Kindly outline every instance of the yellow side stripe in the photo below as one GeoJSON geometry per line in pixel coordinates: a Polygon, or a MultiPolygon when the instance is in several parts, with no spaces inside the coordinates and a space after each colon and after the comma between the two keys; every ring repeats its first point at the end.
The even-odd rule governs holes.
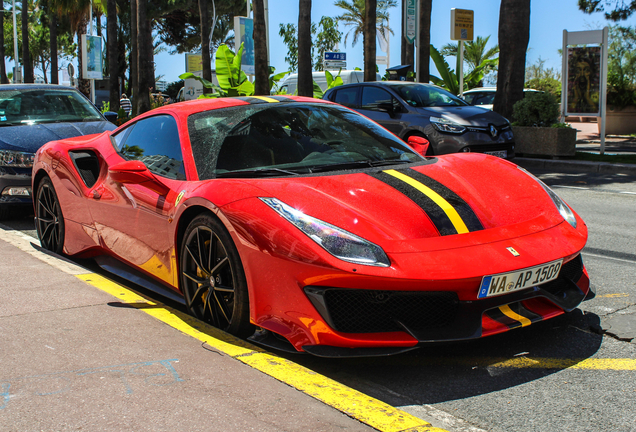
{"type": "Polygon", "coordinates": [[[509,305],[507,305],[499,307],[499,309],[503,314],[512,319],[518,321],[522,324],[522,327],[525,327],[531,325],[531,320],[523,316],[518,314],[510,309],[509,305]]]}
{"type": "Polygon", "coordinates": [[[280,102],[278,100],[271,98],[263,96],[251,96],[252,98],[256,98],[264,101],[272,103],[276,102],[280,102]]]}
{"type": "Polygon", "coordinates": [[[156,318],[181,332],[205,343],[214,349],[262,372],[380,431],[393,432],[448,432],[406,412],[362,393],[295,363],[267,352],[262,349],[206,324],[188,315],[160,303],[152,301],[98,274],[91,273],[75,275],[80,279],[112,295],[121,301],[156,318]]]}
{"type": "Polygon", "coordinates": [[[384,172],[412,186],[427,196],[437,204],[446,214],[455,228],[458,234],[469,232],[463,220],[454,208],[444,198],[428,187],[412,178],[401,173],[395,170],[385,170],[384,172]]]}

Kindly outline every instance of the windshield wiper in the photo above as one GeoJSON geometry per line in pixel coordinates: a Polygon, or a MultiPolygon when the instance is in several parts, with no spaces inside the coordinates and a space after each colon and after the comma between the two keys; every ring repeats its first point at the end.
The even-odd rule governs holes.
{"type": "Polygon", "coordinates": [[[227,177],[236,178],[241,178],[245,177],[249,178],[254,177],[263,177],[281,175],[300,175],[301,173],[294,171],[287,170],[278,168],[256,168],[258,169],[242,170],[238,170],[221,173],[217,173],[216,176],[218,178],[223,178],[227,177]]]}
{"type": "Polygon", "coordinates": [[[321,165],[315,166],[310,168],[311,173],[319,172],[332,171],[352,169],[363,167],[374,167],[407,163],[411,163],[411,161],[398,159],[394,159],[392,160],[385,160],[373,161],[369,160],[359,161],[352,161],[333,164],[321,165]]]}

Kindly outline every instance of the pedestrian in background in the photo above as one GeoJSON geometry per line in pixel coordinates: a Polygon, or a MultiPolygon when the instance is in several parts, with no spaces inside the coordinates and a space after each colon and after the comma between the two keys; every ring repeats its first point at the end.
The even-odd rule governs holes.
{"type": "Polygon", "coordinates": [[[125,110],[127,116],[131,115],[132,108],[132,104],[130,100],[125,93],[123,93],[120,100],[120,108],[124,109],[124,112],[125,110]]]}

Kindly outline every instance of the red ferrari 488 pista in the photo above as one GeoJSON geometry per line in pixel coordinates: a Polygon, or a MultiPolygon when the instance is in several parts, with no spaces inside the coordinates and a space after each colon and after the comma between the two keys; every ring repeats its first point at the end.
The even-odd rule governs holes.
{"type": "Polygon", "coordinates": [[[234,335],[252,338],[268,346],[285,339],[297,350],[323,356],[379,355],[406,351],[427,342],[473,339],[506,331],[572,311],[589,293],[589,279],[580,255],[588,237],[585,223],[548,186],[511,162],[483,154],[467,153],[425,158],[379,125],[348,109],[332,103],[307,98],[274,96],[270,97],[207,99],[165,106],[139,116],[112,132],[51,142],[37,152],[33,169],[33,187],[38,235],[44,248],[77,257],[92,257],[106,269],[184,302],[191,314],[234,335]]]}

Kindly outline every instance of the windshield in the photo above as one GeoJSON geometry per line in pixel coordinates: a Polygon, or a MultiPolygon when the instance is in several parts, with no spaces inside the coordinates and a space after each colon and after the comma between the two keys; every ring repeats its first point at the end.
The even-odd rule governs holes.
{"type": "Polygon", "coordinates": [[[390,87],[397,92],[408,105],[415,107],[432,107],[455,106],[464,106],[468,104],[451,93],[445,90],[433,86],[421,85],[394,85],[390,87]]]}
{"type": "Polygon", "coordinates": [[[421,157],[399,139],[376,124],[365,118],[344,108],[332,105],[283,102],[279,103],[259,104],[203,112],[192,115],[188,118],[188,126],[193,153],[200,180],[220,177],[232,177],[288,175],[422,161],[421,157]]]}
{"type": "Polygon", "coordinates": [[[0,91],[0,126],[29,125],[41,123],[65,122],[102,121],[102,116],[89,101],[76,91],[61,89],[19,89],[0,91]]]}

